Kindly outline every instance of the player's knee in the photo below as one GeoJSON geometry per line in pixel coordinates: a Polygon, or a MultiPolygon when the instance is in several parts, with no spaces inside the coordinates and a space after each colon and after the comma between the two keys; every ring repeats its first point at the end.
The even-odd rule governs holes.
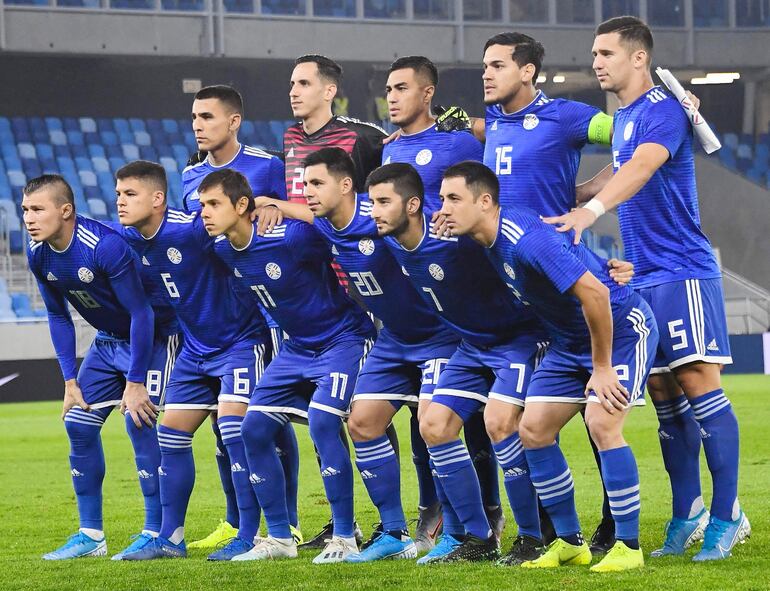
{"type": "Polygon", "coordinates": [[[341,418],[334,414],[314,409],[310,409],[308,419],[310,436],[314,443],[318,449],[326,443],[339,440],[340,432],[341,418]]]}
{"type": "Polygon", "coordinates": [[[420,433],[423,439],[428,446],[437,445],[446,442],[446,422],[433,413],[428,412],[420,419],[420,433]]]}
{"type": "Polygon", "coordinates": [[[88,447],[96,443],[100,436],[100,426],[88,424],[65,419],[65,428],[70,442],[73,448],[80,447],[88,447]]]}
{"type": "Polygon", "coordinates": [[[599,450],[604,450],[613,448],[623,444],[622,431],[622,423],[617,420],[614,415],[611,415],[602,409],[596,409],[600,412],[586,412],[585,421],[590,435],[599,450]]]}
{"type": "Polygon", "coordinates": [[[384,431],[379,424],[375,417],[359,412],[358,413],[354,410],[348,419],[347,425],[348,431],[352,439],[357,442],[371,440],[383,435],[384,431]]]}
{"type": "Polygon", "coordinates": [[[498,442],[505,439],[518,430],[519,424],[520,413],[511,414],[506,416],[498,413],[487,413],[484,417],[486,431],[490,439],[494,442],[498,442]]]}
{"type": "Polygon", "coordinates": [[[697,362],[686,365],[675,370],[676,380],[678,381],[688,398],[692,398],[720,388],[721,382],[720,365],[701,362],[697,362]]]}
{"type": "Polygon", "coordinates": [[[274,443],[274,435],[276,430],[273,426],[274,420],[259,412],[248,412],[245,417],[241,425],[241,434],[245,447],[252,450],[269,449],[274,443]]]}
{"type": "Polygon", "coordinates": [[[526,414],[519,420],[518,428],[519,436],[522,443],[525,448],[533,449],[547,446],[554,442],[554,435],[546,430],[539,421],[528,418],[526,414]]]}

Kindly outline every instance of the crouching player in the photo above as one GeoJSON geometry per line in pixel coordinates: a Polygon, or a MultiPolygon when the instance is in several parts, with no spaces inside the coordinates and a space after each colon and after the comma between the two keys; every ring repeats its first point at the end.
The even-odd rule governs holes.
{"type": "Polygon", "coordinates": [[[574,485],[570,470],[555,438],[560,430],[586,403],[585,422],[600,452],[602,474],[616,528],[616,544],[592,570],[601,573],[643,567],[643,557],[638,540],[640,500],[639,477],[633,453],[623,438],[623,424],[631,407],[644,404],[643,392],[659,338],[649,305],[629,287],[618,286],[608,275],[606,262],[581,245],[572,245],[571,236],[557,233],[529,209],[499,206],[499,181],[489,169],[475,162],[464,162],[446,169],[442,186],[442,210],[453,234],[468,235],[486,247],[491,261],[514,295],[540,317],[550,334],[550,347],[530,382],[519,430],[534,487],[552,519],[558,537],[539,558],[521,564],[527,568],[550,568],[565,564],[588,565],[592,557],[582,536],[574,501],[574,485]]]}

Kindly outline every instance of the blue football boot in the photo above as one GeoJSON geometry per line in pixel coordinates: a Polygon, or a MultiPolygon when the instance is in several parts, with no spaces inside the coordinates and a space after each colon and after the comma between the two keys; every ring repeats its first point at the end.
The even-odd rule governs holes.
{"type": "Polygon", "coordinates": [[[704,533],[709,522],[709,514],[706,509],[702,509],[698,515],[690,519],[673,518],[667,523],[665,533],[666,537],[663,547],[651,552],[650,557],[658,557],[670,555],[680,555],[684,554],[685,550],[697,542],[703,539],[704,533]]]}
{"type": "Polygon", "coordinates": [[[59,548],[43,556],[43,560],[63,560],[82,557],[88,557],[105,556],[107,553],[107,547],[105,538],[98,540],[93,539],[82,532],[78,532],[69,537],[66,543],[59,548]]]}

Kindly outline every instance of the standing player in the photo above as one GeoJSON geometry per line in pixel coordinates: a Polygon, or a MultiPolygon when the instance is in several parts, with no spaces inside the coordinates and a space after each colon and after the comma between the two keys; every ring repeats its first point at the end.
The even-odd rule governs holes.
{"type": "MultiPolygon", "coordinates": [[[[242,97],[233,87],[222,85],[204,87],[196,93],[192,108],[192,125],[200,155],[206,154],[200,161],[185,168],[182,175],[184,208],[189,212],[201,211],[197,190],[200,183],[207,174],[223,168],[233,168],[246,176],[256,196],[264,195],[286,200],[283,161],[258,148],[241,144],[237,139],[244,112],[242,97]]],[[[212,427],[216,436],[217,448],[216,456],[221,480],[227,503],[226,517],[213,532],[203,539],[190,543],[189,548],[213,548],[236,535],[238,524],[238,508],[232,481],[231,462],[216,423],[216,415],[212,413],[212,427]]],[[[288,500],[293,525],[298,527],[296,490],[298,483],[299,454],[295,438],[290,437],[284,442],[286,447],[281,449],[281,457],[286,470],[288,500]]],[[[273,351],[278,352],[282,339],[282,332],[267,314],[262,310],[271,332],[273,351]]]]}
{"type": "MultiPolygon", "coordinates": [[[[445,169],[452,164],[466,160],[482,160],[484,146],[467,131],[447,133],[438,131],[432,111],[432,101],[438,82],[438,70],[430,60],[421,56],[406,56],[398,59],[391,64],[386,85],[386,91],[390,120],[400,131],[396,139],[386,145],[383,152],[383,164],[396,163],[408,163],[416,169],[423,182],[425,199],[424,207],[429,214],[438,211],[441,205],[439,194],[442,175],[445,169]]],[[[491,444],[483,423],[483,416],[479,413],[471,418],[464,428],[465,436],[479,479],[485,507],[496,534],[500,536],[505,522],[500,502],[497,466],[491,444]]],[[[412,421],[413,437],[413,455],[418,459],[418,482],[420,489],[420,515],[417,538],[423,537],[423,532],[437,530],[440,509],[430,473],[428,452],[419,434],[419,424],[414,416],[412,421]],[[420,474],[420,466],[424,466],[424,474],[420,474]]]]}
{"type": "Polygon", "coordinates": [[[630,407],[644,403],[644,388],[658,338],[650,306],[629,287],[618,286],[609,276],[605,262],[579,244],[570,248],[569,238],[543,223],[533,210],[500,206],[498,178],[485,166],[469,161],[449,168],[442,184],[443,212],[454,235],[468,235],[488,249],[489,258],[515,297],[541,318],[550,335],[550,347],[529,383],[524,411],[519,428],[532,481],[556,528],[558,537],[540,557],[521,565],[528,568],[553,568],[563,564],[588,565],[592,554],[582,538],[574,500],[574,483],[565,459],[554,438],[588,400],[584,420],[600,451],[601,468],[615,522],[617,543],[591,571],[612,572],[640,568],[644,562],[639,543],[640,480],[634,457],[621,432],[630,407]]]}
{"type": "Polygon", "coordinates": [[[291,417],[308,420],[311,437],[321,458],[321,474],[333,517],[333,537],[313,562],[317,564],[339,562],[358,550],[354,527],[352,469],[349,453],[341,438],[342,419],[347,415],[355,380],[376,331],[363,310],[347,296],[330,267],[331,251],[319,234],[305,222],[288,220],[262,236],[257,235],[256,224],[249,219],[254,207],[251,188],[243,175],[230,169],[209,174],[200,186],[203,222],[210,236],[219,236],[214,247],[235,276],[247,286],[290,336],[268,368],[252,394],[242,431],[247,450],[250,480],[263,508],[269,535],[235,560],[259,560],[297,556],[297,548],[290,532],[283,471],[275,450],[274,439],[291,417]]]}
{"type": "Polygon", "coordinates": [[[126,427],[133,445],[141,489],[145,498],[145,528],[129,550],[158,534],[160,527],[160,504],[157,469],[160,455],[155,432],[155,420],[168,365],[173,363],[176,327],[173,316],[162,312],[157,319],[156,336],[153,343],[155,317],[141,283],[138,262],[130,248],[116,233],[99,223],[76,215],[71,187],[58,175],[44,175],[29,181],[24,190],[22,208],[26,227],[32,239],[27,253],[30,268],[35,276],[47,310],[51,336],[65,383],[64,401],[62,415],[71,446],[70,464],[81,528],[60,548],[43,556],[47,561],[89,556],[101,556],[107,553],[102,514],[102,483],[106,472],[100,434],[102,426],[115,406],[126,412],[126,427]],[[67,305],[68,301],[98,332],[78,372],[75,351],[75,329],[67,305]]]}
{"type": "Polygon", "coordinates": [[[700,226],[691,131],[688,119],[676,100],[652,83],[650,68],[653,45],[651,30],[636,17],[619,17],[602,23],[597,29],[593,49],[595,73],[603,90],[616,94],[621,106],[614,117],[613,158],[614,175],[585,207],[546,221],[562,224],[561,231],[575,229],[575,240],[607,210],[616,207],[626,254],[637,270],[634,286],[651,306],[662,335],[649,384],[660,422],[661,446],[673,493],[673,516],[667,527],[665,544],[653,555],[682,554],[706,526],[703,547],[693,560],[699,561],[729,558],[732,548],[750,535],[750,525],[738,502],[739,431],[737,419],[721,387],[720,366],[731,362],[720,271],[709,241],[700,226]],[[710,518],[701,498],[699,469],[700,436],[714,484],[710,518]]]}
{"type": "Polygon", "coordinates": [[[448,532],[446,522],[441,544],[418,562],[495,559],[499,554],[498,543],[484,510],[478,479],[467,450],[459,438],[461,427],[486,404],[484,419],[497,458],[506,474],[511,473],[504,483],[520,532],[504,564],[515,564],[537,556],[542,543],[536,496],[530,480],[517,431],[527,385],[538,356],[546,347],[546,338],[540,325],[525,308],[512,300],[480,246],[468,238],[440,238],[433,233],[422,207],[423,186],[419,175],[410,165],[398,163],[384,166],[372,173],[367,182],[378,230],[420,295],[463,340],[439,377],[430,405],[420,418],[420,428],[427,445],[437,482],[447,500],[446,508],[455,513],[461,528],[448,532]]]}
{"type": "Polygon", "coordinates": [[[193,434],[213,409],[218,411],[218,424],[232,464],[231,472],[239,509],[239,529],[236,535],[208,558],[212,560],[226,560],[251,548],[259,525],[259,507],[249,482],[240,430],[249,395],[270,356],[270,342],[264,320],[243,293],[233,290],[232,273],[213,255],[213,240],[208,237],[197,214],[188,215],[165,206],[166,177],[163,168],[155,163],[136,160],[118,170],[116,188],[118,213],[125,237],[158,283],[162,285],[167,299],[176,312],[184,338],[184,344],[167,386],[165,412],[157,433],[161,452],[160,491],[163,511],[160,535],[144,547],[123,555],[124,560],[187,556],[184,538],[185,515],[195,478],[192,444],[193,434]]]}

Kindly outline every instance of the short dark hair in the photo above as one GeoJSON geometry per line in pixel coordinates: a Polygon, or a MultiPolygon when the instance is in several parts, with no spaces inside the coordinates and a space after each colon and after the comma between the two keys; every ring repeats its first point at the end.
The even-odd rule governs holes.
{"type": "Polygon", "coordinates": [[[414,167],[406,163],[391,163],[380,167],[371,172],[366,181],[366,191],[368,192],[371,186],[382,184],[393,183],[394,191],[404,200],[417,196],[420,200],[420,209],[422,209],[424,197],[424,184],[419,174],[414,167]]]}
{"type": "Polygon", "coordinates": [[[510,46],[514,48],[512,54],[513,61],[521,68],[531,63],[535,67],[535,71],[532,82],[536,81],[541,70],[545,52],[543,45],[530,36],[516,32],[502,32],[489,38],[485,44],[484,49],[484,53],[490,47],[494,45],[510,46]]]}
{"type": "Polygon", "coordinates": [[[619,16],[605,21],[597,26],[595,36],[612,33],[618,33],[620,37],[620,41],[628,48],[633,49],[642,49],[646,51],[651,59],[654,44],[651,30],[645,22],[638,18],[633,16],[619,16]]]}
{"type": "Polygon", "coordinates": [[[426,57],[422,56],[405,56],[397,59],[392,63],[388,71],[389,74],[395,71],[403,69],[410,69],[414,70],[415,74],[423,76],[427,78],[433,86],[437,86],[439,78],[438,71],[433,62],[426,57]]]}
{"type": "Polygon", "coordinates": [[[216,99],[220,101],[227,107],[229,111],[243,115],[243,102],[241,94],[231,86],[225,85],[213,85],[202,88],[196,93],[194,98],[197,100],[216,99]]]}
{"type": "Polygon", "coordinates": [[[326,165],[328,172],[339,180],[348,176],[355,184],[355,166],[352,159],[349,154],[342,149],[337,147],[327,147],[311,153],[304,159],[303,164],[304,169],[311,166],[322,164],[326,165]]]}
{"type": "Polygon", "coordinates": [[[317,65],[319,76],[327,81],[339,86],[343,76],[343,69],[337,62],[325,56],[316,54],[309,54],[298,57],[295,61],[295,66],[304,63],[314,63],[317,65]]]}
{"type": "Polygon", "coordinates": [[[481,163],[476,161],[464,161],[453,165],[446,169],[442,178],[463,178],[466,184],[474,195],[478,196],[485,192],[490,194],[494,203],[499,205],[499,182],[495,174],[488,167],[481,163]]]}
{"type": "Polygon", "coordinates": [[[233,205],[237,203],[239,199],[245,196],[249,198],[248,201],[247,211],[252,211],[256,208],[252,197],[253,193],[248,181],[244,175],[234,169],[224,168],[210,173],[203,179],[198,188],[198,193],[200,194],[216,187],[221,188],[222,192],[228,197],[233,205]]]}
{"type": "Polygon", "coordinates": [[[55,199],[59,206],[69,203],[75,210],[75,202],[73,190],[64,177],[58,174],[44,174],[28,181],[23,190],[24,195],[30,195],[48,187],[53,187],[56,191],[55,199]]]}
{"type": "Polygon", "coordinates": [[[136,178],[143,181],[152,183],[157,189],[162,191],[166,195],[168,187],[167,184],[167,178],[165,170],[161,165],[150,161],[142,160],[136,160],[125,165],[116,171],[116,179],[121,180],[129,178],[136,178]]]}

